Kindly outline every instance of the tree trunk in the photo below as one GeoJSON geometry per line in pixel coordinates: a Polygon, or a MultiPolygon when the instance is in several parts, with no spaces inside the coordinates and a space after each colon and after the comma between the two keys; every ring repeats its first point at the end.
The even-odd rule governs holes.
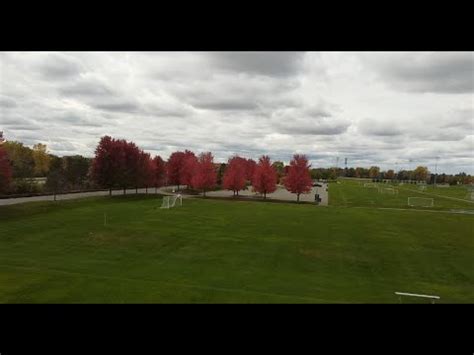
{"type": "Polygon", "coordinates": [[[109,188],[109,196],[113,195],[112,194],[112,190],[113,189],[109,188]]]}
{"type": "Polygon", "coordinates": [[[157,186],[155,186],[155,194],[157,194],[157,186]]]}
{"type": "Polygon", "coordinates": [[[136,185],[136,194],[138,194],[138,187],[136,185]]]}
{"type": "Polygon", "coordinates": [[[146,188],[146,194],[148,194],[148,187],[146,185],[145,190],[146,188]]]}
{"type": "Polygon", "coordinates": [[[266,199],[266,191],[264,191],[264,199],[266,199]]]}
{"type": "Polygon", "coordinates": [[[54,201],[56,201],[56,191],[54,191],[54,201]]]}
{"type": "Polygon", "coordinates": [[[205,198],[206,194],[206,190],[203,190],[203,195],[205,198]]]}
{"type": "Polygon", "coordinates": [[[179,191],[180,187],[179,183],[177,186],[177,191],[179,191]]]}
{"type": "Polygon", "coordinates": [[[126,193],[126,188],[124,186],[123,191],[124,196],[126,193]]]}
{"type": "Polygon", "coordinates": [[[297,202],[299,202],[300,195],[301,194],[297,193],[297,202]]]}

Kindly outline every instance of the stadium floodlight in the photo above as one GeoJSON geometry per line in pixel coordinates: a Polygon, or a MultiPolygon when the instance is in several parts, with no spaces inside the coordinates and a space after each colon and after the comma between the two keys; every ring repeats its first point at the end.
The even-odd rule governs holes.
{"type": "Polygon", "coordinates": [[[431,299],[431,303],[434,304],[435,302],[435,300],[439,300],[440,298],[439,296],[433,295],[429,295],[417,294],[401,292],[395,292],[395,294],[399,296],[400,303],[402,303],[402,296],[414,297],[431,299]]]}
{"type": "Polygon", "coordinates": [[[434,199],[432,198],[412,197],[408,197],[408,206],[417,207],[433,207],[434,205],[434,199]]]}

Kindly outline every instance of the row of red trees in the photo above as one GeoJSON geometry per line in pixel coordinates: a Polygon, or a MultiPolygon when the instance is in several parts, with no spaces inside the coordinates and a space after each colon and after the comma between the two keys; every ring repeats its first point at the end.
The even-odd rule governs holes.
{"type": "Polygon", "coordinates": [[[1,145],[2,141],[1,139],[0,141],[0,194],[6,193],[7,192],[12,180],[12,167],[6,151],[1,145]]]}
{"type": "MultiPolygon", "coordinates": [[[[98,185],[111,189],[118,186],[123,188],[132,187],[157,187],[165,185],[178,185],[178,189],[182,184],[205,193],[216,186],[217,176],[217,170],[213,156],[210,152],[202,153],[197,156],[191,151],[187,150],[172,153],[166,163],[159,155],[152,159],[150,155],[137,147],[134,143],[115,139],[108,136],[102,137],[96,150],[91,169],[91,176],[98,185]]],[[[223,178],[223,189],[232,190],[235,196],[250,183],[254,190],[262,194],[265,199],[267,194],[275,191],[277,183],[277,173],[268,156],[262,156],[257,163],[251,159],[235,156],[229,159],[223,178]]],[[[296,194],[298,202],[301,193],[305,193],[311,190],[312,182],[309,170],[310,166],[307,159],[304,155],[295,155],[287,168],[284,183],[287,190],[296,194]]]]}

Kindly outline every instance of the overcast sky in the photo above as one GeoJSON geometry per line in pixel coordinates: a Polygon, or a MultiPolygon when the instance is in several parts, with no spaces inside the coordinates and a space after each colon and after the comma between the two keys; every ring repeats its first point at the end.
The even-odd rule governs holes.
{"type": "Polygon", "coordinates": [[[438,171],[474,173],[474,53],[424,52],[418,53],[286,52],[92,52],[30,53],[0,52],[0,128],[8,140],[18,140],[30,146],[38,142],[46,143],[52,153],[59,155],[80,154],[91,157],[100,137],[105,134],[133,141],[146,151],[167,158],[172,151],[190,149],[196,152],[213,151],[217,161],[225,162],[232,153],[254,158],[267,153],[274,160],[289,161],[293,153],[306,153],[315,167],[335,166],[339,156],[339,166],[344,166],[344,158],[348,158],[348,166],[378,165],[383,169],[407,169],[426,164],[432,172],[439,156],[438,171]]]}

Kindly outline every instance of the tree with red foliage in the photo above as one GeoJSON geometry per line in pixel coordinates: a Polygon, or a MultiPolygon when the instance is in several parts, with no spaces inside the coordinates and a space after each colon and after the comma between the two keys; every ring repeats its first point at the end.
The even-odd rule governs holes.
{"type": "Polygon", "coordinates": [[[118,161],[117,163],[118,151],[116,141],[109,136],[103,136],[95,150],[95,157],[91,166],[91,177],[99,186],[109,188],[109,195],[111,195],[111,189],[117,184],[117,177],[119,170],[118,161]]]}
{"type": "Polygon", "coordinates": [[[128,142],[125,140],[116,140],[117,147],[118,153],[117,152],[118,157],[117,162],[119,169],[118,179],[117,184],[122,187],[125,195],[127,187],[133,187],[137,188],[137,186],[140,182],[140,149],[132,142],[128,142]]]}
{"type": "Polygon", "coordinates": [[[216,185],[217,175],[213,160],[213,155],[209,152],[200,154],[191,180],[192,187],[203,191],[204,197],[207,189],[208,190],[216,185]]]}
{"type": "Polygon", "coordinates": [[[306,156],[304,155],[295,154],[292,159],[289,166],[288,173],[284,181],[285,188],[292,193],[296,193],[297,197],[297,202],[299,202],[300,194],[310,192],[312,187],[312,181],[310,173],[310,165],[306,156]]]}
{"type": "Polygon", "coordinates": [[[228,190],[232,190],[234,196],[238,194],[239,190],[244,190],[246,183],[246,173],[247,163],[246,159],[242,158],[238,156],[234,156],[228,160],[227,168],[226,168],[223,179],[223,187],[228,190]]]}
{"type": "Polygon", "coordinates": [[[95,157],[92,163],[91,170],[91,178],[100,186],[109,188],[109,193],[111,196],[111,189],[116,186],[122,187],[125,193],[127,187],[134,186],[136,189],[140,185],[144,184],[151,174],[148,170],[149,166],[149,156],[138,148],[133,142],[128,142],[124,139],[118,140],[107,136],[101,138],[95,152],[95,157]]]}
{"type": "Polygon", "coordinates": [[[5,193],[9,190],[12,179],[12,167],[7,153],[5,149],[3,149],[0,145],[0,193],[5,193]]]}
{"type": "Polygon", "coordinates": [[[192,184],[192,179],[194,172],[196,169],[196,165],[198,161],[197,157],[195,155],[192,151],[186,150],[185,150],[184,154],[183,163],[180,176],[181,176],[180,180],[182,184],[183,184],[187,185],[188,189],[192,184]]]}
{"type": "Polygon", "coordinates": [[[184,163],[185,153],[179,151],[177,152],[173,152],[168,159],[166,166],[167,168],[167,182],[172,185],[176,184],[179,191],[180,184],[182,184],[182,172],[184,163]]]}
{"type": "Polygon", "coordinates": [[[153,184],[156,188],[165,185],[166,173],[166,164],[160,156],[155,156],[152,162],[154,175],[153,184]]]}
{"type": "Polygon", "coordinates": [[[145,153],[142,149],[139,153],[138,164],[138,170],[136,174],[136,192],[139,187],[145,187],[148,193],[148,186],[152,186],[154,183],[154,165],[152,164],[152,160],[149,153],[145,153]]]}
{"type": "Polygon", "coordinates": [[[259,158],[259,162],[255,169],[253,177],[252,183],[254,190],[264,195],[264,199],[266,199],[266,194],[274,192],[276,189],[277,174],[274,168],[271,164],[269,157],[265,155],[259,158]]]}
{"type": "Polygon", "coordinates": [[[246,162],[246,179],[251,182],[253,178],[257,164],[253,159],[248,159],[246,162]]]}

